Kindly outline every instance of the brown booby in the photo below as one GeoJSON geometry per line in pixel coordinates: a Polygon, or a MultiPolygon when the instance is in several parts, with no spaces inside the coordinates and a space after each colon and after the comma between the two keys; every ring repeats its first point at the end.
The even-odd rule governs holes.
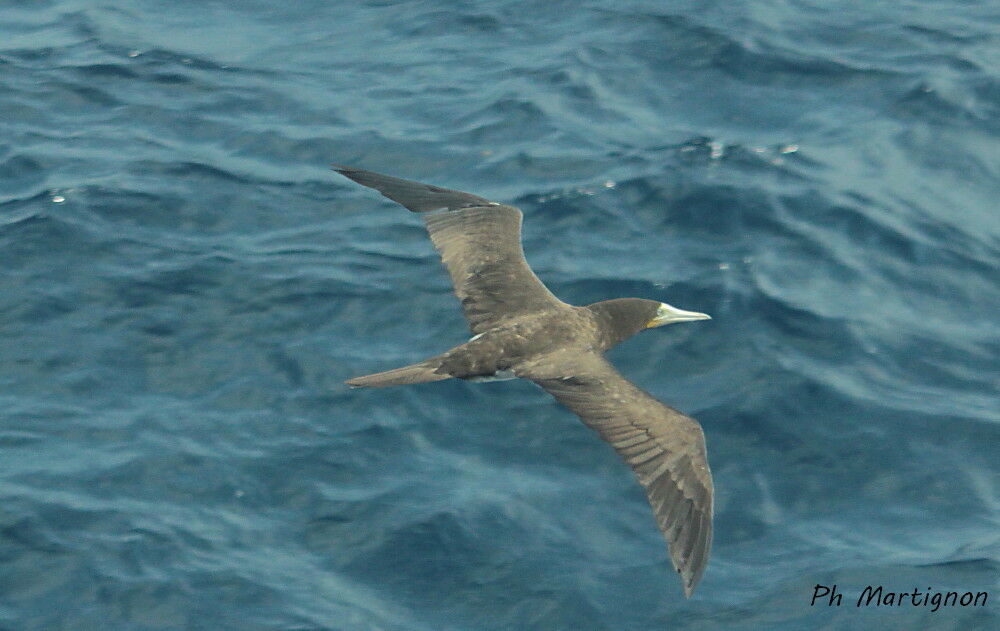
{"type": "Polygon", "coordinates": [[[422,383],[454,378],[476,381],[523,377],[541,386],[608,442],[629,465],[644,488],[659,527],[665,537],[674,568],[681,576],[685,596],[690,596],[705,570],[712,542],[713,488],[702,428],[695,420],[665,405],[621,376],[602,354],[644,329],[680,322],[709,319],[707,314],[682,310],[661,302],[635,298],[606,300],[578,308],[558,300],[535,275],[524,258],[520,233],[522,214],[519,209],[462,192],[342,166],[333,169],[352,180],[374,190],[423,217],[432,242],[440,254],[473,335],[469,341],[439,355],[408,366],[347,380],[352,387],[377,387],[422,383]]]}

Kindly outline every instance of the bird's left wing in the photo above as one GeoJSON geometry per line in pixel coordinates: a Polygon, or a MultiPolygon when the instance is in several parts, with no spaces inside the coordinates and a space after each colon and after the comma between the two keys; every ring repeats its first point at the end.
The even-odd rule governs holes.
{"type": "Polygon", "coordinates": [[[522,212],[515,207],[496,203],[471,194],[345,166],[334,166],[336,171],[362,185],[373,188],[386,197],[423,216],[428,232],[448,271],[465,316],[473,333],[480,333],[499,324],[503,320],[523,314],[567,306],[551,293],[533,272],[525,260],[521,243],[522,212]]]}
{"type": "Polygon", "coordinates": [[[659,527],[667,541],[673,565],[682,578],[685,595],[690,596],[704,572],[712,543],[713,483],[707,460],[703,430],[695,420],[660,402],[627,380],[602,356],[592,351],[564,351],[518,371],[518,376],[534,381],[577,415],[615,449],[631,468],[645,490],[659,527]]]}

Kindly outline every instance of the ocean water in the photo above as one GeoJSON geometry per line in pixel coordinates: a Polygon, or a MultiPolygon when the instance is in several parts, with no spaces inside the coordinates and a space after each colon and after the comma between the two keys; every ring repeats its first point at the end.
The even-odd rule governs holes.
{"type": "Polygon", "coordinates": [[[535,3],[457,0],[339,2],[7,0],[0,13],[0,630],[199,630],[1000,629],[1000,9],[988,1],[710,0],[535,3]],[[715,544],[706,575],[692,599],[685,600],[640,488],[610,448],[533,384],[445,382],[377,391],[350,391],[343,379],[420,360],[469,336],[446,277],[417,217],[328,170],[333,161],[472,192],[522,207],[528,261],[557,296],[576,304],[637,295],[712,314],[713,320],[647,331],[610,353],[619,370],[650,393],[702,421],[716,484],[715,544]],[[989,592],[986,607],[855,606],[866,584],[892,591],[989,592]],[[836,586],[843,605],[811,604],[815,585],[836,586]]]}

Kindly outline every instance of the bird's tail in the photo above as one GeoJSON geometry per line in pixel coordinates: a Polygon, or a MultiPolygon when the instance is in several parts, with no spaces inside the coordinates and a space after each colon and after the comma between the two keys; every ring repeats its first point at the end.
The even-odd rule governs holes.
{"type": "Polygon", "coordinates": [[[418,363],[378,373],[357,377],[347,380],[346,384],[354,388],[365,387],[382,387],[423,383],[449,379],[450,375],[436,372],[441,365],[441,357],[434,357],[418,363]]]}

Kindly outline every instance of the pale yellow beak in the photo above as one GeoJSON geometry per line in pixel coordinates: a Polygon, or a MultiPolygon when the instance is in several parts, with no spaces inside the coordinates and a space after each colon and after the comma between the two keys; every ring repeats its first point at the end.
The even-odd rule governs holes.
{"type": "Polygon", "coordinates": [[[704,313],[682,310],[665,303],[661,303],[657,310],[655,317],[647,324],[647,328],[651,328],[673,323],[710,319],[712,318],[704,313]]]}

